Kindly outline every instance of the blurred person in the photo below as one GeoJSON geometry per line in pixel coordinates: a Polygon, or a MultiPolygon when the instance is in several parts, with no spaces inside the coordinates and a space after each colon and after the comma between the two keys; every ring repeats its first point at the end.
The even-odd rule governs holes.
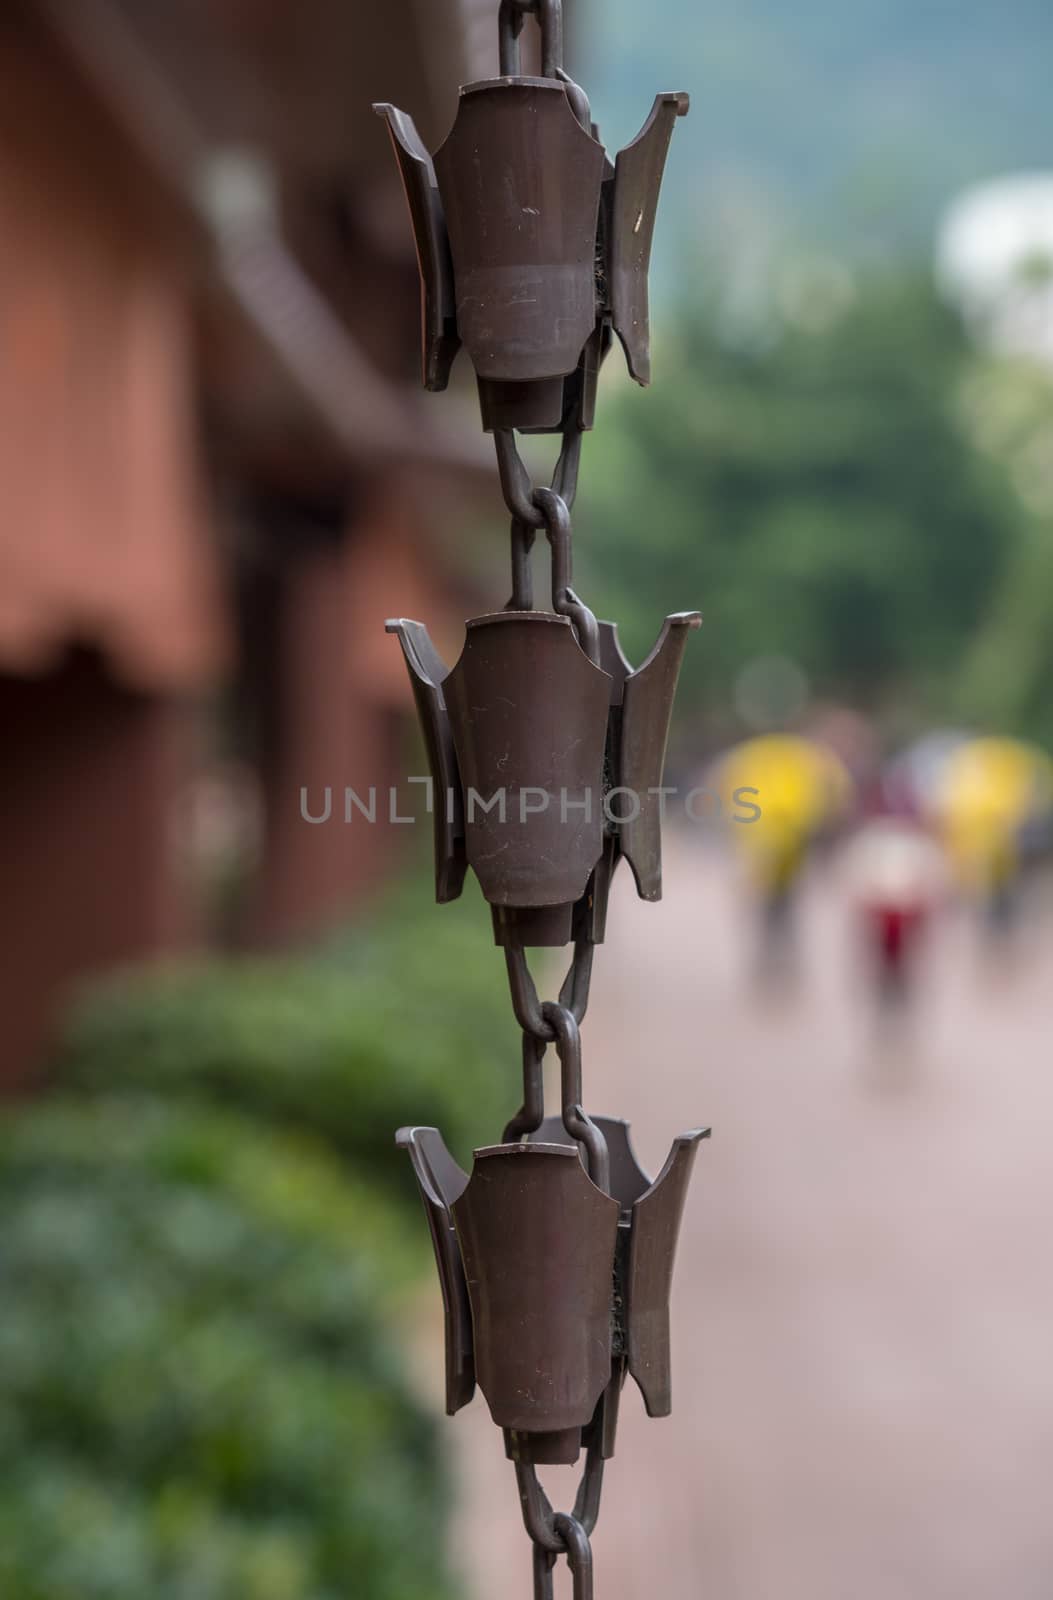
{"type": "Polygon", "coordinates": [[[825,746],[796,735],[775,733],[749,739],[734,747],[718,762],[714,780],[720,793],[748,796],[754,801],[757,817],[733,829],[732,836],[759,906],[759,974],[766,979],[789,973],[794,954],[794,909],[797,888],[812,848],[850,809],[854,784],[840,759],[825,746]]]}
{"type": "Polygon", "coordinates": [[[913,995],[919,954],[926,931],[946,895],[948,878],[945,854],[894,781],[879,782],[865,815],[845,846],[840,862],[856,922],[862,936],[867,971],[880,1014],[887,1017],[901,1012],[913,995]]]}
{"type": "Polygon", "coordinates": [[[880,762],[879,734],[871,718],[852,707],[829,701],[812,705],[801,725],[801,732],[808,739],[834,754],[848,773],[855,793],[861,792],[869,783],[880,762]]]}
{"type": "Polygon", "coordinates": [[[953,755],[970,740],[970,735],[958,729],[944,728],[928,731],[898,751],[886,763],[882,772],[882,782],[886,790],[891,790],[922,819],[934,823],[938,820],[938,805],[948,763],[953,755]]]}
{"type": "Polygon", "coordinates": [[[1046,833],[1053,808],[1053,763],[1040,749],[1011,738],[985,737],[970,740],[955,749],[945,765],[934,808],[959,888],[980,912],[983,928],[994,941],[1004,940],[1016,927],[1026,860],[1046,833]]]}

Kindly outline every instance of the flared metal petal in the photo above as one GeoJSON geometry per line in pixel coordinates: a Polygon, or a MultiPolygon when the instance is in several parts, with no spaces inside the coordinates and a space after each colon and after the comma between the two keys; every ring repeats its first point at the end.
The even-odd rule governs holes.
{"type": "Polygon", "coordinates": [[[619,637],[617,623],[603,620],[598,623],[600,639],[600,665],[612,677],[610,705],[620,707],[623,701],[625,683],[633,669],[623,651],[619,637]]]}
{"type": "Polygon", "coordinates": [[[690,612],[667,616],[655,647],[640,668],[625,678],[618,755],[618,783],[630,792],[622,809],[623,819],[619,824],[620,851],[630,863],[640,897],[651,902],[661,898],[661,841],[662,797],[657,791],[661,788],[667,739],[678,677],[688,632],[700,626],[700,613],[690,612]]]}
{"type": "Polygon", "coordinates": [[[433,163],[410,116],[388,103],[376,103],[372,109],[386,120],[408,203],[414,233],[422,291],[422,354],[424,387],[435,392],[446,389],[451,367],[461,343],[457,330],[453,271],[444,215],[433,163]]]}
{"type": "Polygon", "coordinates": [[[432,799],[436,890],[436,899],[440,904],[456,899],[461,893],[467,869],[461,787],[457,760],[442,686],[449,672],[434,648],[424,624],[400,617],[386,621],[386,631],[399,637],[410,678],[432,779],[432,799]]]}
{"type": "Polygon", "coordinates": [[[481,379],[523,382],[573,373],[597,319],[595,255],[605,151],[577,121],[563,85],[554,79],[508,78],[463,87],[454,128],[433,158],[445,210],[454,270],[457,327],[481,379]]]}
{"type": "Polygon", "coordinates": [[[446,1412],[452,1416],[472,1399],[475,1389],[472,1322],[468,1290],[450,1208],[463,1195],[469,1180],[450,1154],[438,1130],[430,1127],[408,1127],[398,1130],[395,1142],[409,1153],[427,1217],[435,1255],[444,1306],[446,1382],[446,1412]]]}
{"type": "Polygon", "coordinates": [[[612,324],[622,343],[631,375],[643,386],[651,379],[649,324],[648,279],[651,248],[661,182],[674,122],[689,111],[689,96],[682,91],[658,94],[645,124],[636,139],[617,155],[611,207],[611,230],[608,273],[612,324]]]}
{"type": "Polygon", "coordinates": [[[496,1423],[508,1429],[547,1433],[586,1427],[612,1375],[611,1293],[619,1204],[592,1184],[573,1148],[561,1145],[518,1143],[477,1150],[471,1180],[452,1208],[471,1300],[477,1377],[496,1423]]]}
{"type": "Polygon", "coordinates": [[[668,1416],[671,1406],[669,1303],[678,1234],[689,1182],[700,1140],[709,1135],[710,1129],[695,1129],[678,1137],[660,1174],[652,1186],[635,1201],[632,1210],[625,1288],[628,1366],[643,1395],[648,1416],[668,1416]]]}
{"type": "Polygon", "coordinates": [[[466,856],[491,904],[509,906],[551,906],[578,901],[601,854],[603,839],[603,765],[611,679],[585,656],[568,619],[546,612],[503,612],[470,620],[461,658],[444,682],[444,691],[465,797],[466,856]]]}

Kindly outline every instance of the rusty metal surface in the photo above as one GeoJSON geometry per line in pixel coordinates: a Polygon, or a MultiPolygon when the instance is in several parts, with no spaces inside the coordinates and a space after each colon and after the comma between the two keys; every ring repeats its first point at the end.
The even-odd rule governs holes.
{"type": "Polygon", "coordinates": [[[480,377],[478,383],[481,418],[484,431],[491,432],[514,429],[526,432],[546,432],[559,430],[565,408],[565,377],[558,375],[530,382],[505,381],[480,377]]]}
{"type": "Polygon", "coordinates": [[[611,1349],[610,1292],[619,1205],[590,1182],[573,1148],[563,1145],[512,1144],[477,1150],[470,1183],[452,1208],[465,1267],[476,1338],[476,1375],[496,1423],[507,1428],[549,1432],[586,1427],[610,1375],[611,1349]]]}
{"type": "Polygon", "coordinates": [[[629,1370],[641,1390],[649,1417],[667,1416],[671,1408],[671,1379],[669,1321],[669,1303],[675,1254],[681,1219],[699,1142],[710,1134],[708,1129],[697,1129],[678,1138],[656,1182],[635,1201],[632,1210],[626,1292],[629,1370]]]}
{"type": "Polygon", "coordinates": [[[479,381],[480,409],[486,432],[589,430],[593,425],[598,372],[615,331],[621,340],[631,375],[642,385],[651,382],[648,275],[659,192],[673,125],[690,108],[687,94],[679,91],[659,94],[639,136],[610,162],[592,118],[587,95],[562,67],[562,25],[558,0],[540,0],[529,6],[506,0],[499,19],[501,77],[461,87],[453,129],[431,158],[409,118],[385,102],[374,107],[388,120],[408,197],[423,285],[425,385],[444,388],[459,341],[467,348],[479,381]],[[541,35],[543,76],[520,76],[519,39],[526,10],[537,12],[541,35]]]}
{"type": "MultiPolygon", "coordinates": [[[[616,1198],[628,1224],[625,1251],[616,1268],[616,1296],[622,1296],[627,1365],[643,1396],[648,1414],[653,1417],[668,1415],[671,1408],[671,1374],[669,1324],[669,1303],[680,1222],[699,1142],[710,1134],[708,1129],[694,1130],[677,1138],[659,1177],[652,1182],[640,1166],[632,1148],[629,1125],[622,1119],[595,1117],[594,1122],[606,1141],[610,1164],[610,1193],[616,1198]]],[[[571,1144],[560,1117],[546,1117],[526,1139],[548,1144],[571,1144]]]]}
{"type": "Polygon", "coordinates": [[[439,392],[447,387],[451,366],[461,343],[457,330],[452,264],[434,165],[411,118],[388,103],[379,103],[374,109],[386,119],[401,176],[413,227],[421,281],[423,382],[426,389],[439,392]]]}
{"type": "Polygon", "coordinates": [[[600,664],[612,679],[611,690],[611,707],[620,707],[623,702],[625,681],[633,670],[622,649],[619,637],[617,624],[610,621],[599,621],[600,639],[600,664]]]}
{"type": "Polygon", "coordinates": [[[620,784],[631,792],[624,819],[619,826],[620,849],[632,868],[640,897],[652,901],[661,897],[661,862],[662,782],[667,739],[680,667],[689,631],[699,627],[701,619],[697,612],[674,614],[666,619],[656,645],[641,667],[624,679],[618,767],[620,784]]]}
{"type": "Polygon", "coordinates": [[[436,898],[441,904],[459,897],[468,866],[465,845],[462,795],[456,757],[442,686],[449,672],[436,652],[424,625],[406,618],[388,620],[386,630],[399,638],[409,674],[432,779],[432,797],[436,898]]]}
{"type": "Polygon", "coordinates": [[[582,895],[602,845],[603,755],[610,680],[584,656],[569,622],[549,612],[504,612],[470,621],[464,651],[443,685],[463,784],[482,799],[465,806],[466,854],[489,902],[508,906],[545,906],[574,902],[582,895]]]}
{"type": "Polygon", "coordinates": [[[524,382],[573,372],[596,322],[595,252],[604,152],[575,119],[563,85],[550,78],[489,81],[462,89],[454,128],[434,158],[454,263],[458,330],[480,377],[524,382]]]}
{"type": "MultiPolygon", "coordinates": [[[[610,1192],[623,1210],[628,1210],[651,1186],[651,1180],[640,1166],[632,1147],[630,1126],[624,1119],[596,1116],[592,1118],[606,1140],[610,1161],[610,1192]]],[[[546,1143],[572,1143],[564,1131],[561,1117],[552,1116],[544,1119],[536,1131],[528,1135],[528,1139],[546,1143]]]]}
{"type": "Polygon", "coordinates": [[[687,114],[690,97],[681,92],[659,94],[640,133],[616,158],[610,224],[609,288],[613,328],[622,342],[631,376],[644,386],[651,380],[649,323],[648,274],[659,192],[671,136],[676,119],[687,114]]]}
{"type": "Polygon", "coordinates": [[[475,1387],[472,1323],[468,1292],[450,1208],[468,1185],[468,1177],[453,1160],[437,1128],[409,1127],[398,1130],[395,1143],[409,1154],[427,1218],[432,1239],[444,1307],[447,1414],[453,1415],[473,1398],[475,1387]]]}
{"type": "Polygon", "coordinates": [[[496,905],[492,907],[494,941],[497,946],[515,948],[553,948],[565,946],[573,937],[575,904],[566,902],[557,905],[537,907],[519,907],[496,905]]]}

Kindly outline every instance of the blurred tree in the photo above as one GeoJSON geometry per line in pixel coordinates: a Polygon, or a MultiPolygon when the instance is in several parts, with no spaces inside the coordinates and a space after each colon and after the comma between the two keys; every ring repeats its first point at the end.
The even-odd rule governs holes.
{"type": "Polygon", "coordinates": [[[715,293],[705,294],[685,315],[675,344],[659,350],[660,380],[644,402],[630,392],[613,397],[589,455],[582,513],[586,593],[604,614],[624,618],[624,643],[639,658],[665,610],[696,604],[704,613],[702,644],[686,655],[682,707],[727,716],[734,676],[751,657],[781,655],[800,663],[818,694],[840,697],[878,713],[893,702],[914,706],[918,721],[980,712],[980,695],[965,705],[957,687],[961,661],[1025,535],[1026,515],[1002,463],[978,450],[962,419],[959,395],[978,359],[962,328],[921,274],[859,281],[831,264],[785,277],[769,318],[733,326],[715,293]]]}
{"type": "Polygon", "coordinates": [[[993,352],[979,364],[960,393],[960,413],[976,448],[1001,466],[1014,487],[1023,512],[1020,535],[1012,545],[980,628],[965,652],[960,683],[962,703],[969,706],[979,720],[996,727],[1002,724],[1053,746],[1053,715],[1047,689],[1053,669],[1053,637],[1048,620],[1053,597],[1053,377],[1047,365],[993,352]]]}
{"type": "Polygon", "coordinates": [[[712,242],[737,225],[754,239],[776,233],[804,235],[859,258],[892,259],[906,247],[925,247],[938,213],[957,189],[984,177],[1048,165],[1053,128],[1045,68],[1053,41],[1053,13],[1045,0],[974,0],[921,4],[914,0],[803,0],[791,7],[777,0],[652,0],[645,30],[633,0],[585,0],[570,66],[591,93],[593,110],[615,149],[631,136],[645,112],[643,85],[662,83],[697,93],[696,109],[672,144],[668,209],[659,232],[658,249],[670,263],[677,233],[694,226],[712,242]]]}

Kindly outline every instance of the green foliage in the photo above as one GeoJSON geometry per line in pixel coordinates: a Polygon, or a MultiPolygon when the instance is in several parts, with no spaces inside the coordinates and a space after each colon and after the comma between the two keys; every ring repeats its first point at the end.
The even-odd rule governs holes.
{"type": "Polygon", "coordinates": [[[0,1127],[0,1301],[0,1593],[8,1600],[357,1600],[438,1600],[450,1592],[436,1566],[443,1509],[434,1430],[406,1388],[379,1310],[391,1278],[405,1271],[400,1222],[372,1190],[350,1183],[334,1158],[312,1144],[192,1102],[106,1095],[57,1100],[9,1116],[0,1127]]]}
{"type": "Polygon", "coordinates": [[[394,1130],[406,1123],[436,1123],[465,1162],[473,1145],[488,1142],[518,1101],[518,1053],[503,990],[501,959],[489,936],[487,912],[474,891],[456,905],[436,909],[425,889],[411,884],[370,924],[306,957],[240,959],[134,973],[92,989],[73,1011],[57,1067],[63,1079],[82,1088],[146,1087],[161,1093],[203,1095],[287,1127],[301,1127],[330,1142],[362,1172],[413,1195],[408,1165],[394,1150],[394,1130]]]}
{"type": "Polygon", "coordinates": [[[488,1142],[517,1101],[514,1034],[502,996],[501,963],[478,903],[435,911],[426,888],[409,885],[369,924],[307,956],[217,962],[127,975],[87,991],[74,1011],[56,1064],[60,1092],[47,1103],[10,1112],[0,1127],[0,1597],[14,1600],[444,1600],[451,1593],[442,1558],[445,1495],[435,1430],[407,1386],[394,1327],[427,1256],[427,1236],[408,1162],[393,1146],[400,1122],[437,1121],[467,1158],[472,1143],[488,1142]]]}
{"type": "Polygon", "coordinates": [[[697,604],[705,620],[700,642],[686,653],[681,705],[727,717],[734,677],[745,662],[758,655],[784,654],[801,663],[817,692],[878,710],[909,697],[919,718],[976,714],[980,702],[964,703],[957,684],[962,654],[983,622],[1023,535],[1024,514],[1001,465],[977,449],[961,419],[959,393],[977,359],[956,319],[938,303],[926,278],[907,276],[888,280],[844,282],[832,311],[818,284],[814,302],[735,341],[712,303],[689,313],[682,347],[658,351],[661,380],[643,402],[634,392],[616,398],[595,437],[582,504],[582,562],[593,559],[585,593],[607,614],[625,618],[624,636],[637,657],[649,646],[663,612],[697,604]]]}
{"type": "Polygon", "coordinates": [[[667,86],[691,90],[696,106],[674,137],[657,244],[667,262],[686,226],[704,234],[708,254],[721,245],[721,221],[761,230],[792,229],[859,257],[926,242],[939,212],[956,190],[969,182],[1047,164],[1053,131],[1046,67],[1053,44],[1053,13],[1045,0],[957,0],[943,4],[918,4],[916,0],[800,0],[792,7],[779,0],[656,0],[645,12],[630,0],[586,0],[576,14],[575,74],[590,92],[593,112],[614,148],[626,142],[643,120],[650,90],[667,86]]]}

